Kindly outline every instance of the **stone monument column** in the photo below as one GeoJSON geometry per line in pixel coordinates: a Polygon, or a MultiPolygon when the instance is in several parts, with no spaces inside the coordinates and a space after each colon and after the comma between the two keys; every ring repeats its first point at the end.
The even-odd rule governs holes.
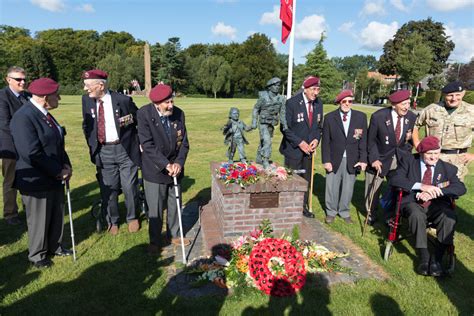
{"type": "Polygon", "coordinates": [[[144,48],[144,61],[145,81],[145,93],[148,97],[148,95],[151,89],[151,68],[150,51],[150,47],[148,43],[145,43],[144,48]]]}

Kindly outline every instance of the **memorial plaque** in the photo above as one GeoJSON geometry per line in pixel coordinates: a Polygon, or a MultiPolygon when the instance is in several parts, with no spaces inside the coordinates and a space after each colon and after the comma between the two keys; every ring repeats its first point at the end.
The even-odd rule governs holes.
{"type": "Polygon", "coordinates": [[[249,207],[252,208],[275,208],[279,206],[279,193],[277,192],[267,192],[263,193],[252,193],[250,194],[250,198],[249,207]]]}

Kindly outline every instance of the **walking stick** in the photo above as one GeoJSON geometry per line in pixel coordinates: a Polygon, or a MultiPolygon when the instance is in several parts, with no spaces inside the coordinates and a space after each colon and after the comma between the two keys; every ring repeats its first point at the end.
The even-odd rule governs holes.
{"type": "Polygon", "coordinates": [[[368,199],[369,199],[369,206],[363,228],[362,233],[362,237],[363,237],[365,232],[369,217],[370,217],[372,209],[372,205],[374,198],[374,193],[375,183],[378,177],[379,177],[380,172],[381,171],[377,170],[376,174],[371,184],[371,187],[370,187],[368,199]]]}
{"type": "Polygon", "coordinates": [[[76,253],[75,248],[74,231],[73,225],[72,210],[70,193],[70,189],[69,180],[66,180],[65,184],[66,186],[67,197],[68,203],[69,216],[70,226],[71,235],[73,254],[73,260],[76,261],[76,253]]]}
{"type": "Polygon", "coordinates": [[[312,154],[311,172],[310,188],[309,197],[309,211],[312,212],[313,191],[313,187],[314,171],[315,150],[312,154]]]}
{"type": "Polygon", "coordinates": [[[185,251],[184,239],[182,222],[181,215],[181,206],[179,196],[179,191],[178,187],[177,178],[176,176],[173,176],[174,187],[175,191],[178,215],[180,232],[181,244],[183,260],[183,264],[187,263],[185,251]]]}

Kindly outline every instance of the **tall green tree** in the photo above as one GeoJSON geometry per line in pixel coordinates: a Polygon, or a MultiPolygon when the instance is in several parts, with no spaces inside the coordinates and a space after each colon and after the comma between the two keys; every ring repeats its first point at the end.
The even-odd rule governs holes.
{"type": "Polygon", "coordinates": [[[401,80],[407,82],[410,87],[414,84],[418,82],[429,73],[433,58],[433,54],[429,46],[425,44],[421,35],[415,32],[407,36],[402,47],[399,49],[397,57],[395,58],[395,62],[398,74],[401,76],[401,80]]]}
{"type": "Polygon", "coordinates": [[[327,53],[323,46],[325,38],[324,34],[323,34],[313,50],[306,55],[306,61],[304,69],[304,76],[295,80],[293,86],[294,91],[300,88],[305,76],[312,75],[318,76],[321,80],[321,89],[320,96],[325,103],[333,102],[336,96],[342,87],[343,79],[341,72],[336,68],[332,61],[328,58],[327,53]]]}
{"type": "Polygon", "coordinates": [[[135,79],[141,82],[144,75],[144,71],[143,62],[142,58],[134,57],[127,57],[123,55],[113,53],[108,55],[97,64],[98,68],[102,69],[109,74],[108,82],[109,87],[113,90],[121,91],[130,87],[131,81],[135,79]]]}
{"type": "Polygon", "coordinates": [[[156,83],[162,81],[172,86],[174,90],[181,91],[184,87],[186,83],[185,64],[185,55],[181,47],[180,41],[178,37],[173,37],[168,39],[168,40],[164,45],[156,44],[151,48],[152,60],[152,76],[156,83]]]}
{"type": "Polygon", "coordinates": [[[379,71],[384,74],[389,75],[397,74],[399,71],[396,60],[399,53],[405,44],[406,39],[412,34],[416,33],[420,34],[425,44],[429,46],[433,55],[430,61],[430,67],[428,73],[434,75],[440,73],[446,66],[446,62],[455,46],[446,34],[442,23],[433,21],[430,17],[429,19],[418,21],[410,21],[404,24],[396,33],[393,38],[386,42],[383,50],[384,52],[381,56],[379,62],[379,71]]]}
{"type": "Polygon", "coordinates": [[[40,43],[35,43],[35,44],[24,49],[20,54],[20,64],[22,64],[29,78],[33,79],[43,77],[48,77],[57,80],[57,76],[56,74],[55,67],[50,54],[48,50],[45,46],[40,43]]]}
{"type": "Polygon", "coordinates": [[[334,57],[330,59],[334,64],[337,69],[345,73],[345,78],[343,79],[350,81],[354,81],[359,71],[366,68],[370,71],[375,71],[377,68],[377,61],[375,56],[369,55],[351,55],[353,56],[339,57],[334,57]]]}
{"type": "Polygon", "coordinates": [[[230,93],[230,85],[232,69],[222,56],[210,56],[205,59],[200,68],[199,72],[198,72],[203,90],[207,92],[212,92],[215,98],[217,98],[217,93],[220,92],[230,93]]]}
{"type": "MultiPolygon", "coordinates": [[[[34,44],[34,39],[30,35],[30,31],[24,28],[16,27],[5,25],[0,25],[0,71],[2,78],[9,67],[14,65],[22,67],[25,67],[21,60],[20,55],[22,51],[34,44]]],[[[4,80],[0,80],[0,87],[6,84],[4,80]]]]}

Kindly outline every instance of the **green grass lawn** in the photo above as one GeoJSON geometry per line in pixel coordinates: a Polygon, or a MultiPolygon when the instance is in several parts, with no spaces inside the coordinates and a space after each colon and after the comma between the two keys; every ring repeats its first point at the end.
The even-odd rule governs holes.
{"type": "MultiPolygon", "coordinates": [[[[166,284],[165,267],[171,263],[165,258],[153,258],[145,255],[145,247],[148,242],[147,224],[136,234],[128,234],[126,225],[122,225],[119,236],[95,233],[95,222],[89,212],[91,204],[99,198],[99,192],[95,177],[95,168],[90,162],[81,127],[81,113],[80,96],[64,96],[53,114],[67,129],[66,147],[73,164],[74,173],[71,181],[73,211],[78,259],[74,264],[71,258],[55,258],[53,267],[44,271],[33,268],[27,261],[27,240],[26,227],[10,227],[0,220],[0,315],[127,314],[152,314],[253,315],[314,314],[359,315],[451,315],[455,314],[474,315],[474,219],[473,176],[465,178],[469,193],[458,201],[458,224],[455,240],[457,257],[455,274],[450,277],[441,279],[419,276],[413,271],[416,265],[414,249],[408,240],[398,244],[389,262],[384,262],[381,256],[386,229],[381,225],[370,230],[362,239],[357,210],[363,207],[363,176],[358,177],[351,212],[356,224],[346,225],[339,219],[330,228],[350,238],[363,249],[368,256],[385,270],[390,277],[387,281],[363,280],[354,285],[339,285],[329,288],[323,284],[309,283],[296,297],[281,299],[267,297],[254,290],[243,290],[230,297],[211,297],[196,299],[172,296],[165,289],[166,284]]],[[[225,124],[230,106],[238,107],[245,122],[250,123],[254,100],[236,99],[223,100],[183,98],[175,101],[185,112],[191,150],[186,165],[183,197],[186,202],[193,200],[207,200],[210,196],[210,178],[209,161],[225,161],[225,148],[220,128],[225,124]]],[[[314,209],[318,220],[323,220],[324,175],[319,153],[316,165],[314,209]]],[[[246,147],[248,159],[254,159],[258,142],[258,131],[247,133],[250,144],[246,147]]],[[[273,146],[273,160],[282,163],[282,157],[277,150],[282,136],[277,128],[273,146]]],[[[70,246],[70,232],[67,224],[64,237],[65,245],[70,246]]],[[[139,106],[148,103],[147,99],[138,96],[135,100],[139,106]]],[[[325,113],[334,110],[335,106],[325,106],[325,113]]],[[[365,107],[361,109],[369,114],[373,109],[365,107]]],[[[124,215],[124,206],[121,202],[121,210],[124,215]]],[[[23,211],[20,216],[25,220],[23,211]]]]}

